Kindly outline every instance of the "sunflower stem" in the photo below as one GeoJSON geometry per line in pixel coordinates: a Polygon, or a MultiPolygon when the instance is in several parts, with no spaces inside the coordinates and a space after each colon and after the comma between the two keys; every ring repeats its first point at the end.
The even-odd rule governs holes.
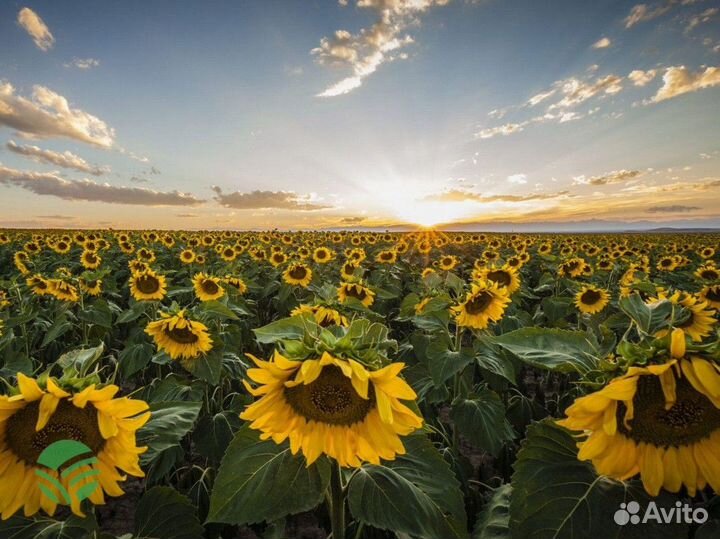
{"type": "Polygon", "coordinates": [[[330,482],[332,503],[330,508],[331,516],[332,539],[345,539],[345,495],[343,491],[342,479],[340,466],[336,461],[331,468],[331,473],[330,482]]]}

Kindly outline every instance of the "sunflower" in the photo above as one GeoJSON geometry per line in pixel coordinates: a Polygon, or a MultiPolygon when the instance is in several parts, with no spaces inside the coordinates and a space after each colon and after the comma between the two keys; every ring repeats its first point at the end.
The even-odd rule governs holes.
{"type": "Polygon", "coordinates": [[[222,259],[226,262],[230,262],[234,261],[238,254],[233,247],[225,247],[220,250],[220,255],[222,259]]]}
{"type": "Polygon", "coordinates": [[[300,361],[291,361],[276,352],[272,361],[264,361],[249,355],[257,367],[247,371],[248,377],[261,386],[255,389],[245,382],[247,390],[259,399],[247,407],[240,417],[251,422],[250,427],[262,431],[261,439],[270,439],[279,444],[288,439],[292,454],[302,452],[309,466],[323,453],[333,458],[343,467],[360,467],[364,461],[379,465],[381,459],[392,460],[406,452],[399,436],[405,436],[422,426],[422,418],[401,401],[415,401],[417,395],[408,384],[398,376],[404,367],[404,363],[393,363],[374,372],[355,360],[335,358],[326,352],[319,358],[300,361]]]}
{"type": "Polygon", "coordinates": [[[176,314],[161,313],[161,319],[149,323],[145,330],[148,335],[152,336],[158,348],[166,353],[173,359],[193,359],[212,349],[212,340],[205,325],[199,322],[185,318],[184,311],[180,311],[176,314]]]}
{"type": "Polygon", "coordinates": [[[584,274],[585,270],[585,267],[587,264],[584,259],[577,257],[579,258],[572,258],[562,263],[558,268],[558,274],[562,277],[568,277],[576,278],[584,274]]]}
{"type": "Polygon", "coordinates": [[[276,252],[273,252],[269,259],[270,263],[275,267],[279,266],[283,264],[287,261],[287,255],[280,251],[276,252]]]}
{"type": "Polygon", "coordinates": [[[241,278],[228,275],[226,275],[223,282],[229,285],[235,289],[237,293],[241,295],[247,293],[247,286],[241,278]]]}
{"type": "Polygon", "coordinates": [[[167,291],[167,285],[165,276],[155,273],[151,268],[141,272],[133,273],[130,279],[130,288],[133,298],[137,301],[160,301],[165,298],[167,291]]]}
{"type": "Polygon", "coordinates": [[[610,297],[609,294],[606,290],[590,285],[583,287],[575,296],[575,304],[581,313],[588,314],[595,314],[600,312],[608,305],[610,297]]]}
{"type": "Polygon", "coordinates": [[[675,329],[671,338],[671,359],[662,364],[629,368],[626,374],[614,379],[603,389],[578,399],[566,411],[567,418],[558,422],[566,428],[583,431],[585,438],[579,444],[578,460],[591,460],[598,473],[626,481],[639,473],[645,489],[651,496],[657,496],[662,488],[671,492],[678,492],[684,484],[691,497],[708,483],[716,492],[720,491],[720,368],[714,361],[695,355],[685,356],[685,339],[682,330],[675,329]]]}
{"type": "Polygon", "coordinates": [[[48,285],[48,293],[60,301],[73,302],[71,303],[78,302],[80,298],[77,289],[69,283],[60,279],[51,279],[47,281],[48,285]]]}
{"type": "Polygon", "coordinates": [[[436,273],[435,269],[430,267],[426,267],[428,268],[424,268],[421,274],[421,278],[424,279],[432,275],[435,275],[436,273]]]}
{"type": "Polygon", "coordinates": [[[414,307],[414,311],[416,315],[420,315],[424,313],[425,308],[432,298],[432,297],[428,296],[420,300],[414,307]]]}
{"type": "Polygon", "coordinates": [[[11,303],[8,298],[7,293],[6,291],[2,290],[0,290],[0,309],[3,309],[11,305],[11,303]]]}
{"type": "Polygon", "coordinates": [[[395,263],[397,259],[397,254],[395,250],[389,249],[391,250],[383,250],[378,253],[375,258],[376,262],[385,265],[390,265],[395,263]]]}
{"type": "Polygon", "coordinates": [[[296,285],[305,288],[310,284],[313,274],[312,270],[307,266],[301,263],[297,263],[289,266],[288,267],[283,274],[283,280],[290,285],[296,285]]]}
{"type": "Polygon", "coordinates": [[[364,286],[360,283],[355,283],[343,282],[337,290],[338,298],[341,303],[345,303],[348,298],[354,298],[361,302],[365,307],[369,307],[374,303],[375,292],[364,286]]]}
{"type": "Polygon", "coordinates": [[[702,280],[707,281],[716,281],[720,279],[720,270],[712,264],[704,264],[697,269],[694,273],[695,276],[702,280]]]}
{"type": "Polygon", "coordinates": [[[194,262],[196,258],[195,252],[190,249],[184,249],[180,254],[179,258],[183,264],[190,264],[194,262]]]}
{"type": "Polygon", "coordinates": [[[438,262],[438,266],[441,270],[448,271],[452,270],[457,266],[459,262],[456,256],[452,255],[446,255],[442,257],[438,262]]]}
{"type": "Polygon", "coordinates": [[[458,325],[478,329],[485,329],[491,321],[496,322],[501,319],[507,306],[511,302],[506,289],[500,287],[495,283],[487,281],[473,282],[470,290],[467,294],[464,302],[452,308],[458,325]]]}
{"type": "Polygon", "coordinates": [[[498,286],[507,290],[508,295],[511,295],[520,288],[521,283],[516,269],[506,264],[502,267],[485,267],[480,270],[473,271],[473,277],[477,280],[487,280],[498,284],[498,286]]]}
{"type": "Polygon", "coordinates": [[[216,300],[224,296],[225,292],[224,288],[220,284],[220,278],[207,275],[201,272],[195,275],[192,280],[196,295],[202,301],[209,301],[216,300]]]}
{"type": "Polygon", "coordinates": [[[32,290],[33,294],[38,296],[49,295],[51,294],[50,289],[50,285],[49,281],[40,274],[36,274],[26,279],[27,286],[32,290]]]}
{"type": "Polygon", "coordinates": [[[319,247],[314,250],[313,255],[313,260],[317,263],[321,264],[325,264],[329,262],[334,258],[335,254],[332,250],[326,247],[319,247]]]}
{"type": "MultiPolygon", "coordinates": [[[[668,296],[665,292],[659,291],[657,298],[651,298],[649,303],[655,303],[666,299],[675,305],[683,307],[689,314],[687,318],[676,326],[686,332],[694,341],[698,342],[713,332],[713,326],[718,322],[715,317],[716,311],[708,308],[708,304],[694,296],[684,292],[678,291],[668,296]]],[[[659,337],[666,335],[669,330],[662,330],[656,334],[659,337]]]]}
{"type": "Polygon", "coordinates": [[[83,266],[87,269],[97,269],[101,265],[102,259],[95,251],[86,250],[82,253],[80,261],[83,266]]]}
{"type": "Polygon", "coordinates": [[[341,268],[341,278],[346,281],[351,281],[357,279],[356,272],[362,275],[362,269],[359,270],[359,263],[355,263],[353,260],[348,260],[341,268]]]}
{"type": "Polygon", "coordinates": [[[27,517],[36,514],[41,508],[52,517],[59,501],[68,502],[74,514],[84,517],[80,507],[79,496],[68,495],[91,484],[95,475],[98,486],[88,498],[94,504],[105,504],[105,494],[115,497],[124,494],[118,484],[126,478],[124,473],[139,477],[145,476],[139,465],[139,457],[147,448],[136,446],[136,431],[149,420],[148,405],[144,401],[127,398],[113,398],[120,389],[114,385],[108,385],[98,390],[94,384],[77,393],[63,389],[51,378],[47,378],[42,387],[36,380],[19,373],[17,395],[0,397],[0,483],[6,486],[0,493],[0,510],[5,520],[21,509],[27,517]],[[59,440],[72,440],[90,449],[97,460],[93,462],[80,461],[59,473],[43,465],[41,455],[46,448],[59,440]],[[41,475],[62,486],[62,490],[41,479],[41,475]]]}
{"type": "Polygon", "coordinates": [[[704,287],[698,294],[699,300],[706,302],[710,306],[717,309],[720,309],[720,284],[716,285],[709,285],[704,287]]]}
{"type": "Polygon", "coordinates": [[[141,273],[150,269],[150,266],[144,262],[134,259],[128,262],[128,266],[132,274],[133,273],[141,273]]]}
{"type": "Polygon", "coordinates": [[[678,267],[678,263],[677,259],[673,256],[665,256],[660,259],[656,265],[656,268],[661,271],[672,271],[678,267]]]}
{"type": "Polygon", "coordinates": [[[87,280],[83,278],[79,278],[80,289],[88,295],[96,297],[100,295],[102,291],[102,280],[100,279],[87,280]]]}
{"type": "Polygon", "coordinates": [[[322,305],[315,305],[301,304],[291,312],[291,316],[301,315],[307,313],[311,313],[316,321],[321,327],[338,326],[346,327],[349,325],[346,317],[336,310],[322,305]]]}

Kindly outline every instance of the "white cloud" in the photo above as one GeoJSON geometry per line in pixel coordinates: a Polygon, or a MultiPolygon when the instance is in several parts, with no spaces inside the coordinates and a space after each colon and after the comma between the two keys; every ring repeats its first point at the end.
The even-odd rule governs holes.
{"type": "Polygon", "coordinates": [[[625,183],[642,175],[642,171],[638,170],[623,170],[612,171],[598,176],[589,177],[582,175],[573,177],[573,184],[578,185],[591,185],[595,186],[602,185],[610,185],[614,184],[625,183]]]}
{"type": "Polygon", "coordinates": [[[630,28],[638,23],[648,21],[660,16],[672,9],[674,2],[673,0],[662,3],[649,6],[648,4],[638,4],[633,7],[628,15],[625,19],[625,28],[630,28]]]}
{"type": "Polygon", "coordinates": [[[18,13],[17,22],[31,37],[38,48],[46,52],[53,47],[55,41],[54,37],[45,23],[33,10],[27,7],[23,7],[18,13]]]}
{"type": "Polygon", "coordinates": [[[66,68],[75,68],[83,70],[88,70],[99,66],[100,64],[99,60],[92,58],[73,58],[73,61],[63,64],[66,68]]]}
{"type": "Polygon", "coordinates": [[[483,129],[476,134],[476,138],[487,139],[492,138],[499,135],[506,136],[523,131],[525,127],[529,124],[529,120],[525,122],[517,123],[508,123],[504,125],[490,128],[483,129]]]}
{"type": "Polygon", "coordinates": [[[689,32],[699,25],[710,21],[720,12],[720,8],[715,7],[713,8],[709,8],[702,12],[698,14],[691,17],[688,24],[685,29],[686,32],[689,32]]]}
{"type": "Polygon", "coordinates": [[[176,191],[164,192],[136,187],[118,187],[105,183],[98,183],[88,179],[77,181],[64,179],[53,173],[48,173],[17,170],[0,165],[0,185],[19,187],[39,195],[54,196],[62,199],[76,201],[91,201],[118,204],[154,206],[194,206],[205,202],[189,194],[176,191]]]}
{"type": "Polygon", "coordinates": [[[553,96],[556,92],[558,88],[551,88],[550,90],[536,94],[529,99],[526,104],[528,106],[534,106],[540,103],[553,96]]]}
{"type": "Polygon", "coordinates": [[[17,95],[13,86],[8,82],[0,81],[0,126],[7,126],[31,137],[42,138],[63,137],[107,148],[113,145],[115,133],[106,123],[95,116],[76,108],[72,108],[66,98],[43,86],[34,85],[31,99],[17,95]]]}
{"type": "Polygon", "coordinates": [[[248,209],[284,209],[304,211],[311,211],[331,208],[331,206],[323,204],[317,203],[314,199],[313,195],[300,195],[294,192],[276,191],[265,191],[257,190],[245,193],[237,191],[230,193],[223,193],[222,189],[217,186],[213,186],[213,190],[216,194],[215,199],[218,203],[227,208],[239,209],[243,210],[248,209]]]}
{"type": "Polygon", "coordinates": [[[556,83],[564,97],[561,100],[551,105],[547,110],[553,110],[557,108],[567,108],[574,107],[590,99],[599,95],[613,95],[619,93],[622,89],[622,82],[623,78],[616,75],[610,74],[603,77],[599,77],[593,81],[585,81],[572,77],[556,83]]]}
{"type": "Polygon", "coordinates": [[[592,45],[592,48],[597,49],[601,49],[610,47],[611,43],[610,39],[606,37],[603,37],[600,39],[592,45]]]}
{"type": "MultiPolygon", "coordinates": [[[[361,29],[359,33],[353,34],[346,30],[336,30],[332,36],[322,38],[319,46],[311,50],[311,54],[315,56],[318,63],[325,66],[349,68],[352,73],[319,93],[317,97],[331,97],[346,94],[361,86],[364,80],[373,73],[383,64],[394,60],[407,58],[407,54],[396,52],[414,42],[412,36],[403,33],[409,26],[418,22],[417,17],[431,7],[446,5],[450,0],[356,0],[357,8],[365,8],[375,12],[377,20],[371,27],[361,29]]],[[[340,5],[347,5],[347,1],[340,0],[340,5]]]]}
{"type": "Polygon", "coordinates": [[[707,67],[703,70],[693,73],[688,70],[685,66],[672,66],[667,68],[663,76],[663,85],[651,99],[644,103],[655,103],[659,102],[702,89],[720,85],[720,67],[707,67]]]}
{"type": "Polygon", "coordinates": [[[514,174],[507,177],[507,181],[510,183],[515,184],[527,184],[527,175],[525,174],[519,173],[521,174],[514,174]]]}
{"type": "Polygon", "coordinates": [[[87,161],[69,151],[62,152],[62,153],[49,150],[45,150],[33,145],[19,145],[11,140],[6,143],[6,147],[12,152],[29,158],[40,163],[51,164],[66,168],[72,169],[98,176],[104,174],[108,169],[90,165],[87,161]]]}
{"type": "Polygon", "coordinates": [[[659,71],[655,69],[651,69],[646,71],[640,70],[635,70],[631,71],[628,75],[628,79],[632,81],[635,86],[642,87],[649,83],[655,78],[659,71]]]}

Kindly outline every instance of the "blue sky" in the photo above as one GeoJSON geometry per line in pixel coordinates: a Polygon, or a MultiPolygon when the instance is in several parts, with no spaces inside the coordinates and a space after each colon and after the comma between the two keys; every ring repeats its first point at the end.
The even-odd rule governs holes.
{"type": "Polygon", "coordinates": [[[712,1],[631,2],[539,2],[435,0],[320,1],[2,2],[0,15],[0,226],[84,226],[222,228],[290,228],[455,223],[460,227],[492,222],[652,221],[701,226],[720,225],[720,8],[712,1]]]}

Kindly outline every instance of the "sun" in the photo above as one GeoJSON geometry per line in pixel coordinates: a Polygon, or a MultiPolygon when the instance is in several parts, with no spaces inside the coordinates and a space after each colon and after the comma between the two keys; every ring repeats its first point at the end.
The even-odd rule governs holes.
{"type": "Polygon", "coordinates": [[[452,203],[432,201],[416,200],[409,200],[397,205],[394,209],[394,213],[398,218],[411,223],[419,225],[425,228],[431,228],[440,224],[456,222],[460,220],[471,216],[471,209],[468,204],[460,203],[452,203]]]}

